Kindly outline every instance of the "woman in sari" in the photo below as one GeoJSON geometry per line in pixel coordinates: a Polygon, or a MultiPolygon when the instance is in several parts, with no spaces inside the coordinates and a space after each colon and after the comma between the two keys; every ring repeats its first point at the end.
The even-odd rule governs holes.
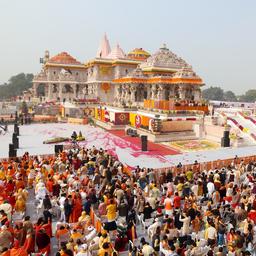
{"type": "Polygon", "coordinates": [[[47,256],[50,255],[50,251],[51,245],[50,238],[47,234],[45,230],[42,227],[38,232],[36,236],[36,244],[38,248],[39,253],[46,253],[47,256]]]}

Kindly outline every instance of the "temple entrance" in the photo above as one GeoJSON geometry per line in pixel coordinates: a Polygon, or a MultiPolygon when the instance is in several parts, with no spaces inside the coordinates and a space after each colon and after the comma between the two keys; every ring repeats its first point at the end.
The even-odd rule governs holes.
{"type": "Polygon", "coordinates": [[[39,84],[37,88],[37,92],[36,92],[39,98],[40,97],[45,97],[45,90],[46,92],[45,87],[47,85],[43,84],[39,84]]]}

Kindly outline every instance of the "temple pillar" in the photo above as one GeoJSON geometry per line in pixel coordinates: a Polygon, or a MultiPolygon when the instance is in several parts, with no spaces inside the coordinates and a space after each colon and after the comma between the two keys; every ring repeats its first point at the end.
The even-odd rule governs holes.
{"type": "Polygon", "coordinates": [[[180,85],[182,86],[179,86],[179,97],[181,100],[185,100],[186,98],[186,92],[184,86],[180,85]]]}
{"type": "Polygon", "coordinates": [[[33,86],[34,96],[37,97],[38,97],[38,83],[34,83],[33,86]]]}
{"type": "Polygon", "coordinates": [[[131,91],[131,95],[130,99],[132,103],[132,105],[135,101],[135,93],[136,89],[135,85],[132,85],[130,91],[131,91]]]}
{"type": "Polygon", "coordinates": [[[125,91],[124,86],[126,85],[121,85],[120,91],[121,89],[120,100],[120,104],[121,106],[124,102],[125,95],[125,91]]]}
{"type": "Polygon", "coordinates": [[[53,96],[53,84],[50,84],[49,82],[48,86],[48,90],[47,94],[48,96],[48,100],[52,100],[53,96]]]}
{"type": "Polygon", "coordinates": [[[147,88],[147,100],[151,99],[151,86],[148,85],[147,88]]]}
{"type": "Polygon", "coordinates": [[[77,99],[76,90],[76,84],[72,84],[71,87],[72,87],[73,93],[72,99],[73,101],[76,97],[77,99]]]}
{"type": "Polygon", "coordinates": [[[64,100],[62,99],[63,95],[63,85],[61,82],[59,85],[59,96],[58,96],[60,101],[64,100]]]}
{"type": "Polygon", "coordinates": [[[193,92],[195,102],[196,101],[201,101],[201,90],[200,89],[195,89],[193,92]]]}
{"type": "Polygon", "coordinates": [[[151,98],[152,100],[156,100],[157,96],[157,89],[155,84],[152,84],[151,93],[151,98]]]}
{"type": "Polygon", "coordinates": [[[159,85],[157,93],[157,99],[159,100],[163,100],[164,98],[164,86],[163,85],[159,85]]]}
{"type": "Polygon", "coordinates": [[[125,85],[125,98],[124,96],[125,105],[128,105],[129,99],[130,101],[129,89],[129,85],[125,85]]]}

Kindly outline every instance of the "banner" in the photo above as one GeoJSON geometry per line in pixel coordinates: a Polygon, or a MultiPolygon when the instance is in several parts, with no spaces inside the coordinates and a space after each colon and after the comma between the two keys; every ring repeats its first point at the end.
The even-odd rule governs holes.
{"type": "Polygon", "coordinates": [[[108,93],[110,91],[111,87],[110,83],[102,83],[101,86],[101,90],[102,90],[106,93],[108,93]]]}
{"type": "Polygon", "coordinates": [[[118,125],[124,125],[128,124],[129,120],[129,113],[116,113],[115,116],[115,124],[118,125]]]}
{"type": "Polygon", "coordinates": [[[135,118],[135,124],[136,128],[140,128],[141,124],[141,120],[142,122],[141,117],[140,115],[136,115],[135,118]]]}

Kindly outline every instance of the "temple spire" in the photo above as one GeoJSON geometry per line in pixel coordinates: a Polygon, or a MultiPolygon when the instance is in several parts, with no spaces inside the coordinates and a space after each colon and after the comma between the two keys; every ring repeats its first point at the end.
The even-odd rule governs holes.
{"type": "Polygon", "coordinates": [[[104,58],[108,56],[111,51],[111,50],[108,39],[106,33],[105,33],[103,38],[100,44],[96,57],[99,58],[104,58]]]}

